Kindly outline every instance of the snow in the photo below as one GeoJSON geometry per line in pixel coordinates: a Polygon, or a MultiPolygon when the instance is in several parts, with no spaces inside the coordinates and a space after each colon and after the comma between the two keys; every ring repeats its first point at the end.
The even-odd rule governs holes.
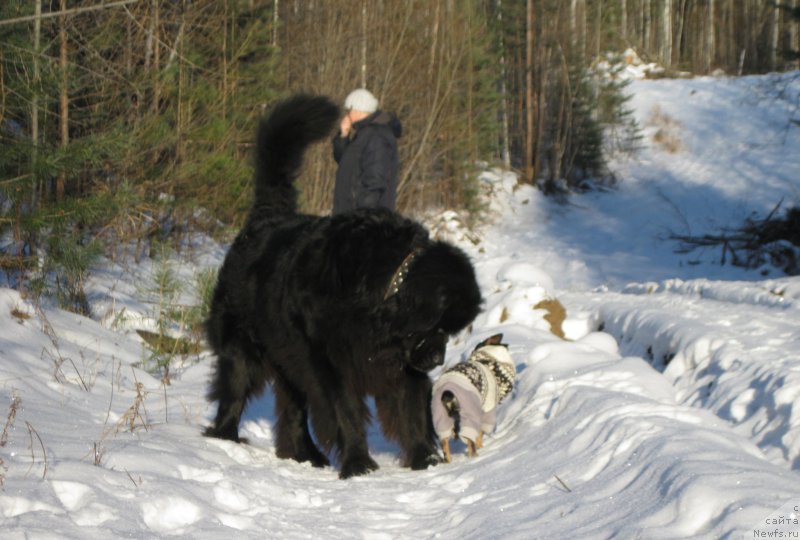
{"type": "MultiPolygon", "coordinates": [[[[634,80],[632,105],[646,135],[636,156],[618,156],[612,164],[621,181],[615,191],[572,196],[567,204],[554,203],[506,172],[488,168],[480,177],[490,202],[492,221],[468,234],[450,213],[434,229],[457,242],[473,257],[486,302],[472,329],[450,341],[447,365],[463,360],[481,339],[502,331],[518,370],[515,391],[500,405],[497,428],[474,459],[456,443],[453,463],[416,473],[399,467],[397,448],[373,426],[368,437],[379,471],[341,482],[334,467],[320,470],[275,457],[271,429],[275,416],[270,392],[247,408],[241,430],[252,444],[239,445],[200,436],[215,410],[204,398],[212,362],[208,352],[174,361],[168,386],[148,363],[149,353],[134,329],[154,329],[157,310],[151,284],[159,263],[126,266],[109,262],[94,272],[89,290],[95,319],[34,305],[11,289],[0,289],[0,524],[3,538],[229,537],[312,538],[752,538],[800,535],[800,282],[765,266],[753,272],[721,264],[719,247],[679,254],[669,234],[703,234],[738,225],[752,213],[764,217],[782,200],[785,206],[800,203],[800,130],[788,123],[798,104],[767,96],[769,77],[634,80]],[[554,297],[566,306],[565,341],[553,335],[536,303],[554,297]],[[665,145],[658,129],[670,131],[672,145],[665,145]]],[[[200,270],[220,264],[226,247],[197,236],[192,247],[170,261],[181,281],[189,285],[200,270]]],[[[188,285],[176,302],[195,303],[188,285]]]]}

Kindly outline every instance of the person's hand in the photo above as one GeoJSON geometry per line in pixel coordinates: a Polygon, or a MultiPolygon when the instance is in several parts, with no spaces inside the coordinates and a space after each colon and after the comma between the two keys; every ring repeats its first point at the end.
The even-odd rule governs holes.
{"type": "Polygon", "coordinates": [[[340,123],[340,133],[343,138],[348,136],[352,126],[352,122],[348,113],[342,119],[340,123]]]}

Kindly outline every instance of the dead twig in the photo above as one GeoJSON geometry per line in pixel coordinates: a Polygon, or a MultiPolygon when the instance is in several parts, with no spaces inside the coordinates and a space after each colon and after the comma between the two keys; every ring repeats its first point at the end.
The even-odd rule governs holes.
{"type": "Polygon", "coordinates": [[[134,486],[138,488],[139,486],[130,473],[127,469],[125,471],[128,477],[134,485],[134,486]]]}
{"type": "Polygon", "coordinates": [[[27,421],[25,423],[28,429],[30,439],[31,455],[32,460],[31,465],[25,475],[29,473],[35,463],[34,440],[34,435],[39,443],[42,451],[44,468],[43,470],[42,479],[45,479],[48,469],[48,460],[46,450],[42,440],[35,428],[27,421]]]}
{"type": "Polygon", "coordinates": [[[555,478],[566,491],[566,492],[571,493],[572,489],[557,475],[555,474],[553,475],[555,478]]]}
{"type": "Polygon", "coordinates": [[[3,429],[2,434],[0,434],[0,447],[5,447],[7,443],[9,435],[9,430],[13,425],[18,409],[21,403],[21,399],[17,396],[14,396],[9,407],[9,411],[6,422],[3,429]]]}

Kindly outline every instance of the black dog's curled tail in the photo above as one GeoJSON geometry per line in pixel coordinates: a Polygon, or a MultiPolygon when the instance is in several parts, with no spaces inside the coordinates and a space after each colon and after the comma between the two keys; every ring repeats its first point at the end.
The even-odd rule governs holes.
{"type": "Polygon", "coordinates": [[[303,156],[308,146],[332,134],[339,118],[339,107],[326,97],[300,94],[292,97],[277,104],[266,118],[261,121],[258,131],[255,166],[255,207],[274,213],[296,213],[297,193],[293,185],[302,164],[303,156]]]}

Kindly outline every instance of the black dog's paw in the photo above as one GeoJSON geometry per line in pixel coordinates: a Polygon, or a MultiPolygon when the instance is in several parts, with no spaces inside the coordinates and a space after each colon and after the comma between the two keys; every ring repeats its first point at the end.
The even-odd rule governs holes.
{"type": "Polygon", "coordinates": [[[330,465],[329,459],[323,454],[318,452],[318,453],[314,455],[309,457],[308,460],[314,468],[322,468],[330,465]]]}
{"type": "Polygon", "coordinates": [[[407,465],[413,470],[423,470],[429,467],[437,465],[442,462],[442,459],[436,451],[425,447],[424,448],[420,448],[413,453],[408,461],[407,465]]]}
{"type": "Polygon", "coordinates": [[[204,436],[209,437],[232,441],[238,443],[249,444],[249,439],[240,437],[239,436],[237,431],[223,430],[218,429],[214,426],[208,426],[204,432],[204,436]]]}
{"type": "Polygon", "coordinates": [[[442,462],[442,458],[437,454],[430,454],[421,458],[412,460],[411,465],[411,470],[423,470],[433,466],[437,465],[442,462]]]}
{"type": "Polygon", "coordinates": [[[314,468],[322,468],[331,464],[327,457],[318,450],[319,449],[314,448],[292,455],[282,455],[281,453],[277,453],[278,457],[286,459],[292,459],[300,463],[309,462],[314,468]]]}
{"type": "Polygon", "coordinates": [[[364,475],[379,468],[378,464],[368,455],[361,455],[347,458],[343,461],[340,473],[339,475],[340,479],[346,479],[355,476],[364,475]]]}

